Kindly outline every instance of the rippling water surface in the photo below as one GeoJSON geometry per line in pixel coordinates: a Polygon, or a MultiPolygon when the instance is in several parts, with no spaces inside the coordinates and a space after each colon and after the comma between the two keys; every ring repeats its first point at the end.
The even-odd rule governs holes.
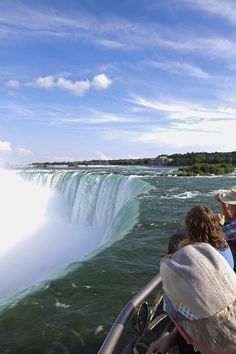
{"type": "MultiPolygon", "coordinates": [[[[44,202],[35,201],[39,194],[46,193],[45,188],[50,192],[50,200],[45,208],[44,222],[39,211],[42,224],[35,232],[32,225],[30,230],[25,230],[23,226],[18,241],[6,248],[2,238],[1,250],[2,254],[1,266],[5,269],[0,274],[2,289],[6,287],[1,304],[0,329],[0,353],[78,353],[82,354],[97,353],[106,334],[123,305],[159,271],[159,260],[166,252],[168,239],[171,234],[182,227],[185,214],[193,205],[201,203],[206,204],[219,213],[218,207],[212,197],[220,190],[226,190],[236,183],[236,174],[216,177],[177,177],[165,176],[171,169],[156,167],[117,167],[111,168],[97,167],[80,170],[75,178],[75,172],[55,172],[50,173],[43,171],[18,172],[22,179],[44,190],[34,196],[34,203],[28,199],[24,205],[42,206],[44,202]]],[[[19,204],[19,199],[25,198],[15,192],[15,202],[19,204]]],[[[15,213],[13,208],[10,222],[14,223],[15,213]]],[[[12,183],[8,178],[6,182],[8,189],[12,183]]],[[[49,198],[47,193],[44,198],[49,198]]]]}

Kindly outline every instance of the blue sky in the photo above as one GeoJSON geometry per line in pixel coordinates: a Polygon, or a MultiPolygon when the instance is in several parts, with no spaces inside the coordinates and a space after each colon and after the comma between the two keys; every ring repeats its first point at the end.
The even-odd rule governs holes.
{"type": "Polygon", "coordinates": [[[154,157],[162,153],[182,153],[190,151],[236,151],[236,2],[229,0],[70,0],[7,0],[1,0],[0,5],[0,160],[9,162],[81,160],[85,159],[154,157]]]}

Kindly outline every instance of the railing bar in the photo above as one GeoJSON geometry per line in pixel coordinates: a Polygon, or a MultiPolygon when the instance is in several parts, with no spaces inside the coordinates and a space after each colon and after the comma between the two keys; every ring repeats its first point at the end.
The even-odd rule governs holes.
{"type": "Polygon", "coordinates": [[[127,322],[134,311],[147,296],[161,283],[161,278],[159,274],[153,278],[146,286],[139,291],[134,296],[123,308],[115,321],[104,342],[98,353],[99,354],[112,354],[119,340],[124,329],[124,326],[127,322]]]}

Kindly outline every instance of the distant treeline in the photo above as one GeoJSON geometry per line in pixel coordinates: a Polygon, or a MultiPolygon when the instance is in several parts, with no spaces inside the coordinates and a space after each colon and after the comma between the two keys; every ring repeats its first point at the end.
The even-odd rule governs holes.
{"type": "Polygon", "coordinates": [[[138,159],[132,159],[102,160],[90,160],[76,161],[70,162],[72,161],[66,162],[53,162],[33,163],[32,165],[37,166],[35,167],[59,166],[63,166],[65,165],[69,167],[87,166],[94,165],[151,165],[155,159],[147,158],[142,158],[138,159]]]}
{"type": "Polygon", "coordinates": [[[203,152],[180,154],[174,154],[167,156],[173,161],[168,162],[168,165],[179,166],[190,166],[194,164],[204,163],[213,164],[219,164],[230,163],[236,166],[236,151],[232,152],[215,152],[211,153],[203,152]]]}
{"type": "Polygon", "coordinates": [[[155,158],[124,159],[96,160],[71,161],[55,162],[46,162],[34,163],[31,165],[38,167],[46,168],[47,167],[66,166],[74,168],[83,165],[87,166],[92,165],[155,165],[178,166],[191,166],[195,164],[231,164],[236,167],[236,151],[232,152],[215,152],[211,153],[203,152],[193,152],[184,154],[160,155],[155,158]]]}
{"type": "Polygon", "coordinates": [[[204,163],[196,163],[192,165],[185,167],[180,167],[178,171],[178,175],[180,176],[184,176],[211,175],[221,175],[229,173],[232,173],[234,170],[234,166],[230,163],[219,164],[215,164],[211,163],[212,164],[204,163]]]}

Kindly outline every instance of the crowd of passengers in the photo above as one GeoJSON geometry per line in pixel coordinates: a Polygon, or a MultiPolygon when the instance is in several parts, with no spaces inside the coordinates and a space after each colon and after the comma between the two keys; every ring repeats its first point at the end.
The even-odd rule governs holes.
{"type": "Polygon", "coordinates": [[[164,309],[172,321],[175,327],[172,331],[151,344],[146,354],[162,354],[169,353],[190,354],[194,353],[207,354],[236,354],[236,276],[235,272],[236,268],[236,185],[226,194],[220,193],[214,198],[219,202],[222,214],[215,215],[208,206],[198,205],[192,208],[186,215],[184,231],[177,232],[171,238],[169,244],[169,254],[161,260],[160,269],[164,294],[164,309]]]}

